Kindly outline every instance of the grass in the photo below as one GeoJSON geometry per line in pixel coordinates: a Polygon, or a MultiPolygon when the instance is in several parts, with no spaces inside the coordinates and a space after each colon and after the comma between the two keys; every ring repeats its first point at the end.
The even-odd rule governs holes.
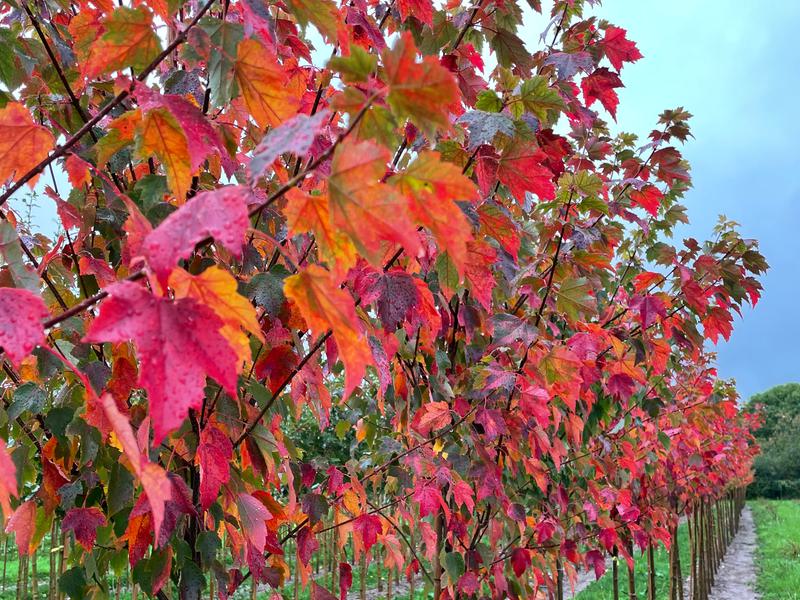
{"type": "MultiPolygon", "coordinates": [[[[659,546],[654,554],[654,560],[656,575],[656,596],[658,600],[667,599],[669,594],[669,554],[663,546],[659,546]]],[[[600,580],[594,582],[576,596],[576,600],[608,600],[614,596],[610,564],[608,570],[600,580]]],[[[634,567],[637,597],[646,598],[647,582],[647,558],[646,553],[642,554],[636,553],[634,567]]],[[[689,563],[689,545],[687,525],[681,524],[678,531],[678,541],[680,550],[682,569],[686,574],[689,563]]],[[[620,597],[627,597],[628,583],[627,565],[622,558],[619,567],[619,581],[620,597]]]]}
{"type": "Polygon", "coordinates": [[[755,500],[750,503],[757,531],[758,547],[756,555],[757,577],[757,586],[763,600],[800,600],[800,500],[755,500]]]}

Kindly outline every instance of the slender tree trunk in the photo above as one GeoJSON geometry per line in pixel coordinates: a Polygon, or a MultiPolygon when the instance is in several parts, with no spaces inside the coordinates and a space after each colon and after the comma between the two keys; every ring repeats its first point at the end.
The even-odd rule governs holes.
{"type": "MultiPolygon", "coordinates": [[[[65,572],[68,553],[68,545],[69,539],[66,534],[62,530],[60,537],[61,552],[59,554],[59,578],[65,572]]],[[[57,589],[58,597],[63,598],[64,596],[60,589],[57,589]]],[[[58,587],[57,581],[56,586],[58,587]]],[[[136,600],[136,598],[131,599],[136,600]]]]}
{"type": "Polygon", "coordinates": [[[441,509],[437,513],[434,522],[434,526],[437,536],[437,542],[436,551],[433,562],[434,592],[434,600],[439,600],[442,589],[442,572],[440,560],[440,554],[443,546],[444,538],[444,521],[441,509]]]}
{"type": "Polygon", "coordinates": [[[48,591],[48,600],[56,600],[56,595],[57,591],[56,586],[56,570],[57,566],[56,561],[56,554],[54,550],[57,546],[58,528],[56,519],[53,519],[50,534],[50,548],[48,565],[49,569],[48,574],[49,578],[48,591]]]}
{"type": "Polygon", "coordinates": [[[31,567],[30,571],[31,575],[31,592],[34,599],[38,600],[38,584],[37,561],[36,552],[34,551],[31,556],[31,567]]]}
{"type": "Polygon", "coordinates": [[[619,600],[619,583],[618,552],[616,546],[613,551],[612,560],[612,578],[613,600],[619,600]]]}
{"type": "Polygon", "coordinates": [[[563,583],[564,575],[563,566],[560,558],[557,558],[556,561],[556,600],[564,600],[564,587],[563,583]]]}
{"type": "Polygon", "coordinates": [[[656,582],[654,558],[654,549],[652,544],[650,544],[647,549],[648,571],[648,600],[656,600],[656,582]]]}
{"type": "MultiPolygon", "coordinates": [[[[629,600],[638,600],[635,589],[635,572],[633,567],[627,564],[627,560],[626,562],[628,577],[628,592],[629,600]]],[[[633,544],[631,540],[628,540],[627,544],[628,554],[632,556],[633,554],[633,544]]]]}
{"type": "MultiPolygon", "coordinates": [[[[409,593],[409,600],[414,600],[415,592],[415,580],[413,571],[410,568],[408,571],[409,593]]],[[[413,548],[415,544],[415,538],[416,530],[412,529],[410,532],[410,543],[413,548]]]]}
{"type": "Polygon", "coordinates": [[[3,561],[2,584],[2,593],[4,594],[6,589],[7,575],[8,546],[8,540],[9,536],[5,534],[4,538],[3,553],[3,561]]]}
{"type": "Polygon", "coordinates": [[[375,560],[377,583],[377,591],[381,592],[383,588],[382,581],[382,574],[380,550],[376,549],[375,556],[375,560]]]}
{"type": "Polygon", "coordinates": [[[367,561],[366,552],[362,552],[360,559],[360,585],[359,594],[360,600],[366,600],[367,578],[367,561]]]}

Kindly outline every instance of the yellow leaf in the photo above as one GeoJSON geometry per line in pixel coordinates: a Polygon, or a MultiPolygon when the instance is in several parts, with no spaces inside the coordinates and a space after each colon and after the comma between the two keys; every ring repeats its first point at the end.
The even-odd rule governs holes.
{"type": "Polygon", "coordinates": [[[360,514],[361,510],[361,506],[358,495],[351,489],[347,489],[344,493],[342,498],[344,506],[350,513],[355,515],[360,514]]]}
{"type": "Polygon", "coordinates": [[[329,200],[327,194],[310,195],[294,187],[287,194],[288,202],[284,212],[289,230],[291,236],[306,232],[313,232],[320,255],[331,267],[335,274],[344,276],[348,270],[356,264],[357,255],[356,250],[349,238],[342,232],[333,227],[329,209],[329,200]]]}
{"type": "Polygon", "coordinates": [[[286,73],[273,54],[257,40],[251,38],[241,41],[238,47],[234,70],[235,78],[251,116],[261,127],[276,126],[296,113],[300,102],[288,85],[286,73]]]}
{"type": "Polygon", "coordinates": [[[372,355],[356,313],[353,298],[334,282],[327,271],[318,265],[310,266],[285,280],[284,290],[286,297],[294,302],[311,330],[318,336],[331,329],[345,367],[345,381],[344,398],[348,397],[364,377],[366,364],[372,363],[372,355]]]}
{"type": "Polygon", "coordinates": [[[140,135],[138,153],[141,157],[147,159],[152,153],[157,157],[164,167],[169,186],[176,197],[178,204],[183,204],[191,184],[192,174],[190,166],[190,157],[187,140],[182,128],[172,114],[165,109],[155,109],[147,112],[141,123],[139,131],[140,135]]]}
{"type": "MultiPolygon", "coordinates": [[[[46,157],[54,145],[54,139],[51,133],[45,128],[36,124],[28,111],[21,103],[9,102],[4,108],[0,109],[0,186],[11,178],[22,176],[46,157]]],[[[39,176],[30,179],[28,185],[33,188],[39,176]]]]}
{"type": "Polygon", "coordinates": [[[253,305],[243,296],[238,293],[236,280],[226,271],[216,266],[212,266],[199,275],[192,275],[179,268],[174,269],[169,278],[169,285],[174,291],[176,298],[191,297],[212,309],[225,324],[220,332],[228,341],[236,353],[240,363],[249,359],[251,355],[248,338],[244,331],[248,331],[263,342],[264,338],[253,305]]]}

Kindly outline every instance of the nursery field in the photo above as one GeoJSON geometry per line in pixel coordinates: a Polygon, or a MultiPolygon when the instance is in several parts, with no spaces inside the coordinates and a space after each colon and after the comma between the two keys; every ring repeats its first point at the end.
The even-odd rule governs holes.
{"type": "MultiPolygon", "coordinates": [[[[754,509],[761,538],[759,590],[779,600],[797,549],[786,533],[797,526],[790,505],[746,505],[764,414],[747,408],[713,347],[730,339],[735,325],[759,303],[769,266],[749,228],[724,216],[689,231],[694,178],[687,158],[698,119],[683,105],[648,107],[645,122],[621,107],[647,67],[645,44],[595,0],[16,0],[0,3],[0,432],[1,598],[20,600],[190,600],[567,599],[573,580],[613,573],[580,592],[586,600],[614,597],[687,600],[747,599],[756,584],[754,509]]],[[[671,102],[680,85],[663,80],[671,102]]]]}

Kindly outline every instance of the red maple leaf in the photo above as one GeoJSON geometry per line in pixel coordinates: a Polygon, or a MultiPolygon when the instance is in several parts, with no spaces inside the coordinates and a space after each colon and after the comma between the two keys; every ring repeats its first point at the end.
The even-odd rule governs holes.
{"type": "Polygon", "coordinates": [[[624,87],[617,73],[615,73],[604,67],[595,70],[592,74],[585,78],[581,82],[581,86],[587,107],[591,106],[595,100],[600,100],[601,103],[616,121],[616,109],[619,102],[618,94],[613,89],[624,87]]]}
{"type": "Polygon", "coordinates": [[[13,364],[17,365],[32,352],[35,347],[45,342],[45,335],[42,321],[49,316],[49,312],[41,297],[28,290],[4,287],[0,287],[0,346],[13,364]]]}
{"type": "Polygon", "coordinates": [[[147,391],[156,444],[160,443],[166,435],[181,426],[191,408],[199,409],[202,404],[206,375],[213,377],[232,397],[236,397],[237,365],[236,354],[220,331],[224,323],[211,309],[191,298],[172,300],[152,295],[143,286],[127,281],[108,287],[109,297],[102,303],[99,315],[92,324],[84,340],[90,342],[121,342],[134,341],[142,364],[138,383],[147,391]]]}
{"type": "Polygon", "coordinates": [[[624,62],[635,62],[643,57],[633,41],[626,39],[626,30],[611,25],[606,29],[604,38],[600,45],[612,65],[617,71],[621,71],[624,62]]]}
{"type": "Polygon", "coordinates": [[[230,480],[230,466],[233,453],[233,448],[230,438],[216,426],[208,424],[201,432],[196,458],[200,472],[200,504],[203,509],[207,509],[217,498],[220,488],[230,480]]]}
{"type": "Polygon", "coordinates": [[[69,510],[62,521],[62,531],[73,531],[76,541],[81,544],[87,552],[91,552],[97,535],[97,528],[106,525],[106,519],[102,511],[96,507],[90,507],[86,508],[74,508],[69,510]]]}
{"type": "Polygon", "coordinates": [[[154,230],[148,234],[144,240],[141,250],[149,265],[157,275],[160,281],[165,282],[170,273],[180,259],[188,258],[194,250],[196,244],[208,238],[213,238],[225,247],[235,256],[240,256],[246,230],[249,226],[247,203],[250,193],[249,188],[242,186],[227,186],[208,192],[200,193],[168,217],[154,230]]]}

